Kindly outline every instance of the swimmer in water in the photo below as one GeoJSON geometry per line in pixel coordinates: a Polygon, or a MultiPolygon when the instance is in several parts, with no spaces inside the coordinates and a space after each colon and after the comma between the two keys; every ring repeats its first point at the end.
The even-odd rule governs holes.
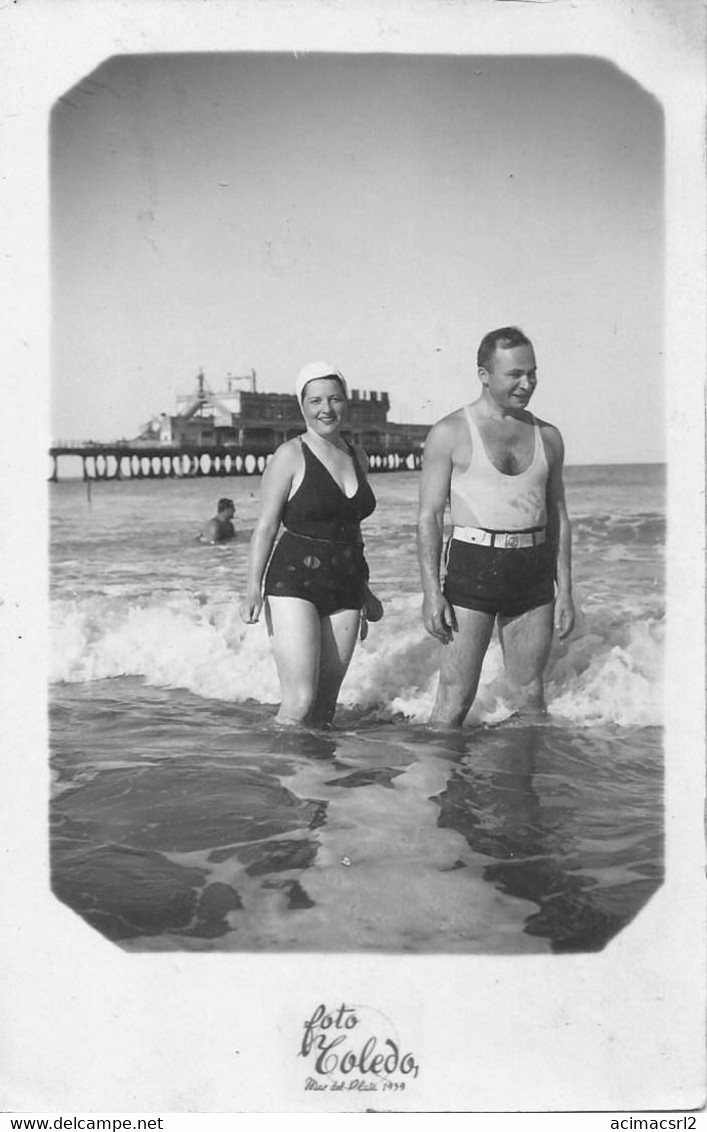
{"type": "Polygon", "coordinates": [[[202,541],[212,544],[232,540],[235,536],[236,532],[232,521],[235,515],[235,507],[232,500],[228,498],[221,498],[217,505],[217,515],[207,522],[198,537],[202,541]]]}

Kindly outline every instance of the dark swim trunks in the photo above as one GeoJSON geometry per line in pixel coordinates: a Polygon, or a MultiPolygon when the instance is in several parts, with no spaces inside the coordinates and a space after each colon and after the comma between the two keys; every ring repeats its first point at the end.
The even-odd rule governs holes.
{"type": "Polygon", "coordinates": [[[365,600],[365,587],[369,572],[364,556],[362,543],[357,544],[309,538],[285,530],[277,545],[267,570],[265,594],[274,597],[293,597],[313,602],[320,616],[328,616],[343,609],[361,609],[365,600]]]}
{"type": "Polygon", "coordinates": [[[495,548],[463,542],[452,538],[448,543],[446,557],[446,573],[443,592],[452,605],[504,617],[514,617],[554,601],[555,559],[554,547],[547,543],[537,546],[517,549],[495,548]]]}

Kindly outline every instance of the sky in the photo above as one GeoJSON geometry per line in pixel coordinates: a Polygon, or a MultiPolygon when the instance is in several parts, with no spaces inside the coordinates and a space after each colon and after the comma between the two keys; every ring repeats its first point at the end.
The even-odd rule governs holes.
{"type": "Polygon", "coordinates": [[[664,121],[660,103],[609,62],[577,56],[532,57],[255,54],[118,56],[108,60],[59,98],[51,115],[52,439],[132,438],[154,414],[176,412],[176,395],[193,391],[200,368],[213,391],[224,388],[226,374],[256,371],[260,391],[290,392],[297,370],[310,360],[326,360],[343,372],[351,388],[389,392],[392,420],[429,423],[479,395],[475,352],[480,338],[493,327],[519,324],[535,343],[539,382],[532,409],[561,428],[569,464],[664,461],[664,121]]]}

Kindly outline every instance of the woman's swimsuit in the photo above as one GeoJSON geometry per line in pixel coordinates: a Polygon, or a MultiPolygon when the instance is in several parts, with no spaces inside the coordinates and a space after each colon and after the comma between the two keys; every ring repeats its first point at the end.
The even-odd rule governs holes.
{"type": "Polygon", "coordinates": [[[343,609],[359,609],[363,607],[368,573],[360,530],[360,522],[372,513],[376,504],[373,492],[362,472],[353,450],[349,445],[357,476],[357,490],[351,498],[347,496],[324,465],[305,442],[300,441],[305,463],[304,476],[296,491],[286,503],[283,514],[284,531],[270,559],[265,578],[265,594],[274,597],[294,597],[312,602],[322,617],[343,609]]]}
{"type": "MultiPolygon", "coordinates": [[[[549,543],[512,549],[468,543],[451,537],[447,546],[444,594],[453,605],[503,617],[515,617],[553,601],[556,564],[555,550],[549,543]]],[[[472,458],[468,469],[455,479],[451,489],[452,501],[459,500],[476,516],[480,528],[489,531],[519,532],[544,531],[546,520],[546,493],[549,470],[539,426],[534,420],[534,452],[530,467],[516,476],[500,472],[491,461],[471,412],[467,406],[466,413],[472,441],[472,458]]]]}

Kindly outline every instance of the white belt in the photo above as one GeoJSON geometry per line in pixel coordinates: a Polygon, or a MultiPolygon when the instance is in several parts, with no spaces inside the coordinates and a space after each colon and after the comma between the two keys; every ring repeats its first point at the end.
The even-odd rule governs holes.
{"type": "Polygon", "coordinates": [[[514,532],[503,532],[486,530],[479,528],[454,526],[452,534],[454,540],[497,548],[512,549],[532,547],[546,543],[546,532],[545,528],[532,531],[514,532]]]}

